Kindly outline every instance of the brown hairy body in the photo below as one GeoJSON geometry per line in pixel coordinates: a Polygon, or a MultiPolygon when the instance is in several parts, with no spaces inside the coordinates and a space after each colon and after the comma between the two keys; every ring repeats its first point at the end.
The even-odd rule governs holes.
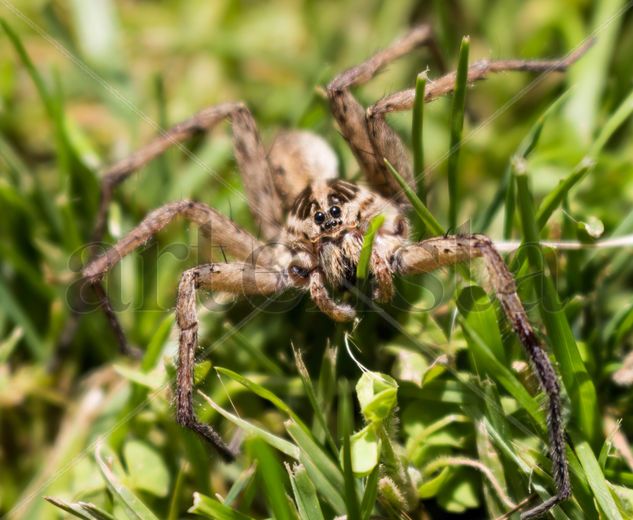
{"type": "MultiPolygon", "coordinates": [[[[186,271],[180,280],[176,308],[179,337],[179,361],[176,394],[177,420],[212,443],[224,459],[231,460],[236,454],[210,426],[199,421],[194,412],[193,399],[194,354],[198,344],[197,291],[202,289],[240,294],[275,294],[290,288],[306,291],[320,310],[336,321],[352,321],[357,315],[352,307],[333,298],[331,292],[353,285],[364,236],[372,219],[380,214],[386,218],[375,239],[369,265],[375,300],[384,302],[393,298],[393,276],[428,272],[479,257],[485,262],[492,287],[514,331],[520,339],[548,400],[548,425],[555,492],[550,498],[522,514],[522,518],[536,517],[570,496],[571,488],[565,452],[565,443],[558,377],[534,330],[516,293],[515,281],[489,239],[482,235],[436,237],[420,242],[410,242],[407,199],[385,167],[386,158],[414,189],[416,184],[408,152],[397,133],[386,123],[385,114],[413,107],[413,89],[395,93],[366,109],[355,98],[350,89],[371,79],[383,66],[418,47],[432,42],[429,27],[421,26],[362,63],[338,75],[326,89],[331,109],[340,131],[357,159],[365,180],[357,184],[339,179],[336,156],[324,140],[310,132],[292,131],[281,133],[267,153],[250,112],[243,103],[224,103],[204,110],[167,132],[130,157],[112,166],[104,173],[100,211],[95,228],[94,240],[102,240],[108,209],[115,186],[172,145],[228,119],[232,124],[235,156],[243,178],[245,194],[257,226],[261,231],[261,240],[235,225],[231,220],[200,202],[182,201],[168,204],[150,213],[135,229],[101,256],[92,260],[82,272],[86,280],[94,286],[124,351],[128,350],[124,336],[101,285],[101,279],[114,265],[179,216],[198,224],[213,243],[231,255],[233,262],[200,265],[186,271]]],[[[561,72],[582,55],[586,46],[560,60],[505,60],[476,62],[468,70],[469,83],[493,73],[506,71],[561,72]]],[[[427,85],[425,102],[453,91],[455,76],[453,72],[427,85]]]]}

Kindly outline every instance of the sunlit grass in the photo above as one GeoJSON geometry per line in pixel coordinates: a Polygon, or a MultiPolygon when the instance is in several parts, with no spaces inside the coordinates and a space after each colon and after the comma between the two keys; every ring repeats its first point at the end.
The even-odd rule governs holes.
{"type": "MultiPolygon", "coordinates": [[[[97,205],[100,167],[122,157],[164,128],[210,104],[242,98],[249,104],[267,143],[281,127],[298,126],[318,132],[334,145],[345,177],[357,178],[357,165],[335,127],[320,88],[336,74],[402,34],[413,20],[434,22],[444,60],[452,69],[484,57],[551,57],[571,49],[593,29],[600,28],[597,45],[568,75],[533,84],[525,74],[504,75],[467,88],[462,84],[456,97],[421,106],[424,87],[441,73],[437,58],[425,50],[403,59],[357,93],[367,103],[390,91],[417,86],[415,113],[396,115],[389,120],[411,146],[415,175],[425,174],[417,194],[401,181],[426,236],[470,230],[532,243],[541,238],[592,241],[586,223],[599,221],[607,238],[633,232],[632,99],[629,64],[633,51],[630,16],[603,25],[624,2],[603,0],[590,7],[554,1],[437,3],[422,9],[414,2],[316,2],[243,4],[228,2],[113,3],[15,3],[28,19],[67,50],[66,54],[12,12],[3,13],[0,54],[0,513],[16,518],[59,518],[59,507],[80,518],[179,518],[189,513],[210,518],[369,518],[373,513],[394,519],[413,506],[438,519],[447,513],[496,518],[531,495],[544,499],[553,493],[543,401],[517,340],[504,319],[477,268],[422,277],[422,289],[403,280],[396,303],[378,312],[358,297],[363,319],[355,328],[332,324],[305,298],[284,296],[275,301],[201,302],[201,358],[196,371],[198,415],[243,449],[236,463],[225,466],[207,445],[174,423],[172,391],[177,343],[173,307],[179,272],[212,254],[187,247],[198,240],[195,230],[176,223],[113,273],[107,284],[130,340],[144,352],[139,362],[117,356],[114,338],[100,312],[87,313],[57,369],[49,371],[69,313],[69,289],[84,259],[97,205]],[[458,42],[470,34],[468,53],[458,42]],[[368,390],[366,378],[384,383],[368,390]]],[[[633,268],[628,250],[563,253],[530,247],[508,258],[533,322],[539,330],[564,384],[573,498],[556,509],[556,518],[628,518],[633,512],[633,469],[619,451],[633,435],[632,390],[612,382],[630,348],[633,329],[633,268]],[[622,438],[604,431],[604,424],[619,420],[622,438]]],[[[196,161],[175,150],[136,174],[117,191],[108,226],[108,244],[129,230],[150,210],[170,200],[191,197],[207,202],[256,233],[243,199],[232,192],[241,189],[226,129],[187,144],[196,161]]]]}

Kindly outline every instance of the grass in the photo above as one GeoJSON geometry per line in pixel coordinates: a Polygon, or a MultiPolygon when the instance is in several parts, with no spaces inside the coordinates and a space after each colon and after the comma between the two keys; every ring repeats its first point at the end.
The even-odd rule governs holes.
{"type": "MultiPolygon", "coordinates": [[[[388,120],[411,146],[416,175],[425,174],[417,193],[409,189],[416,232],[430,236],[456,229],[523,241],[527,246],[507,257],[532,321],[541,333],[563,382],[573,498],[555,509],[555,518],[629,518],[633,513],[633,467],[626,454],[633,431],[633,391],[613,378],[626,373],[625,356],[631,349],[633,333],[633,270],[628,249],[564,251],[535,247],[538,238],[594,243],[593,229],[603,228],[601,239],[633,233],[632,100],[629,63],[633,55],[632,20],[622,0],[581,3],[534,1],[436,2],[422,8],[415,2],[265,2],[107,2],[14,2],[24,17],[5,11],[0,34],[0,513],[11,518],[60,518],[62,511],[80,518],[327,518],[347,514],[349,519],[400,518],[406,509],[433,517],[496,518],[531,495],[545,499],[553,493],[543,403],[521,349],[480,274],[479,264],[398,282],[398,298],[389,306],[374,309],[361,289],[355,297],[363,318],[355,328],[334,324],[298,295],[282,295],[274,301],[201,301],[203,356],[196,369],[198,415],[229,439],[242,440],[242,453],[235,464],[224,465],[206,445],[174,422],[171,390],[177,345],[173,308],[179,272],[194,264],[223,256],[205,248],[195,229],[176,223],[114,271],[106,282],[128,337],[144,354],[138,362],[116,355],[115,339],[100,312],[87,312],[60,366],[50,370],[68,316],[73,284],[83,260],[98,204],[99,169],[148,141],[157,131],[151,120],[165,127],[210,104],[241,98],[249,104],[267,143],[281,127],[300,127],[322,134],[337,151],[342,176],[356,178],[357,164],[334,126],[320,88],[337,73],[403,33],[414,20],[434,23],[443,60],[452,68],[486,57],[543,57],[563,54],[594,30],[598,43],[568,74],[535,83],[524,73],[493,78],[424,107],[419,101],[442,65],[425,49],[398,62],[357,93],[366,104],[395,89],[417,87],[415,110],[388,120]],[[616,420],[618,432],[604,429],[616,420]]],[[[232,157],[228,127],[168,153],[118,188],[108,224],[108,244],[130,230],[149,210],[171,200],[190,197],[203,200],[255,233],[232,157]]],[[[366,257],[374,236],[366,236],[366,257]]]]}
{"type": "Polygon", "coordinates": [[[451,122],[450,143],[449,154],[447,160],[448,195],[449,201],[449,213],[448,220],[450,229],[456,229],[457,225],[457,216],[460,205],[460,201],[458,187],[458,174],[460,151],[462,137],[466,97],[468,70],[468,60],[470,45],[470,38],[466,35],[462,40],[460,48],[455,81],[455,91],[452,97],[452,103],[450,120],[451,122]]]}

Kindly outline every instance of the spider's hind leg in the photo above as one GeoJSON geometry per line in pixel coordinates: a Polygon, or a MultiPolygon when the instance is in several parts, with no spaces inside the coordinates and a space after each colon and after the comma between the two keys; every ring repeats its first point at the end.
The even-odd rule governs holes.
{"type": "Polygon", "coordinates": [[[540,384],[548,399],[547,421],[549,436],[549,448],[556,494],[544,502],[523,513],[520,517],[524,520],[543,515],[555,505],[571,497],[571,485],[565,449],[565,436],[558,376],[538,337],[532,327],[517,293],[515,280],[489,238],[482,235],[459,236],[434,238],[404,247],[397,252],[392,263],[394,271],[403,274],[430,272],[439,268],[467,261],[479,257],[483,258],[489,275],[491,284],[497,298],[514,331],[520,340],[529,359],[540,384]]]}

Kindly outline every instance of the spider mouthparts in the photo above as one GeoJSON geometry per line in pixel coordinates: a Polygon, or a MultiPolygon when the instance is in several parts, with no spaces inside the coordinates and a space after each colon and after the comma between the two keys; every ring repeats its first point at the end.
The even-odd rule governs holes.
{"type": "Polygon", "coordinates": [[[332,229],[326,230],[322,228],[322,233],[311,239],[311,243],[315,243],[323,241],[332,241],[336,240],[340,238],[347,232],[358,228],[357,224],[343,226],[340,224],[332,229]]]}
{"type": "Polygon", "coordinates": [[[327,232],[333,229],[337,228],[342,225],[342,220],[340,219],[330,219],[323,224],[321,225],[321,229],[323,232],[327,232]]]}

